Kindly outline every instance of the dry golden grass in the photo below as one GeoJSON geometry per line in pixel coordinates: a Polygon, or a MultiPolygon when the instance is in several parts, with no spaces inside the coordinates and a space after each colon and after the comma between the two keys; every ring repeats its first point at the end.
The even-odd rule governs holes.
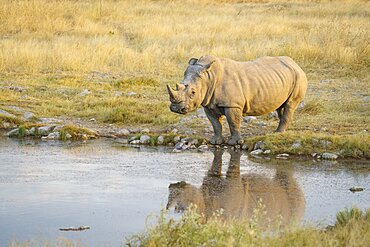
{"type": "Polygon", "coordinates": [[[147,0],[129,1],[88,0],[82,1],[49,1],[45,0],[21,1],[3,0],[0,6],[0,86],[11,84],[26,87],[26,92],[17,92],[0,87],[0,106],[16,105],[36,113],[38,117],[49,116],[80,117],[85,119],[93,117],[102,122],[126,125],[145,124],[164,126],[177,122],[181,118],[168,110],[168,99],[164,85],[180,81],[189,58],[209,54],[241,60],[247,60],[266,55],[288,55],[297,61],[307,73],[309,80],[309,88],[306,99],[307,108],[297,113],[292,130],[326,131],[338,134],[350,134],[369,129],[370,115],[369,103],[366,97],[370,95],[369,71],[370,65],[370,2],[361,0],[337,1],[220,0],[190,1],[151,1],[147,0]],[[82,98],[78,95],[86,88],[92,93],[82,98]],[[130,95],[133,90],[136,94],[130,95]]]}

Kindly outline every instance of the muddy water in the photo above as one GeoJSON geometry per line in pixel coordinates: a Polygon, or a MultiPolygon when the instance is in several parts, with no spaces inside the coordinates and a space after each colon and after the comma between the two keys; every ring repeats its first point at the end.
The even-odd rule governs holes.
{"type": "Polygon", "coordinates": [[[84,143],[46,142],[27,140],[22,141],[0,138],[0,245],[5,245],[13,239],[22,240],[54,240],[61,236],[79,240],[85,245],[98,246],[116,246],[121,244],[126,236],[143,230],[147,216],[168,206],[173,214],[180,212],[191,203],[196,203],[206,216],[221,206],[224,210],[224,217],[248,217],[261,199],[266,206],[267,217],[272,218],[278,214],[282,214],[284,224],[293,221],[310,221],[316,224],[328,224],[334,221],[336,212],[350,206],[355,205],[363,209],[370,207],[370,165],[365,163],[268,160],[251,158],[245,153],[222,151],[200,153],[196,152],[171,153],[171,149],[161,148],[126,148],[107,140],[98,140],[84,143]],[[90,225],[90,230],[78,232],[61,232],[59,228],[90,225]],[[348,190],[354,186],[366,188],[363,192],[353,193],[348,190]]]}

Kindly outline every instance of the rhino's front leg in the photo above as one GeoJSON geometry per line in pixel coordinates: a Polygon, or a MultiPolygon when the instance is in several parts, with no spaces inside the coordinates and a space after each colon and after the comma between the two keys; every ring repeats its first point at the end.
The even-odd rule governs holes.
{"type": "Polygon", "coordinates": [[[205,112],[212,125],[214,132],[214,136],[211,138],[210,143],[215,145],[219,145],[223,143],[224,141],[222,135],[222,124],[221,122],[222,118],[221,114],[218,114],[213,111],[212,111],[206,107],[204,107],[205,112]]]}
{"type": "Polygon", "coordinates": [[[225,108],[225,115],[227,119],[228,124],[230,129],[231,134],[231,138],[228,140],[228,144],[231,145],[241,144],[243,143],[243,139],[241,138],[240,131],[240,126],[242,118],[242,110],[238,108],[225,108]]]}

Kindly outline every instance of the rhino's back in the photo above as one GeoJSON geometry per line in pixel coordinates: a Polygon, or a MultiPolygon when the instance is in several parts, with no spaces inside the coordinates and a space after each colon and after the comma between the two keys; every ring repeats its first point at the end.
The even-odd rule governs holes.
{"type": "Polygon", "coordinates": [[[217,105],[221,107],[239,107],[243,108],[243,112],[248,115],[260,115],[268,113],[277,109],[288,99],[300,81],[299,78],[305,77],[304,73],[300,67],[289,57],[263,57],[252,61],[244,62],[238,62],[228,59],[220,59],[220,68],[221,78],[215,90],[215,100],[217,105]]]}

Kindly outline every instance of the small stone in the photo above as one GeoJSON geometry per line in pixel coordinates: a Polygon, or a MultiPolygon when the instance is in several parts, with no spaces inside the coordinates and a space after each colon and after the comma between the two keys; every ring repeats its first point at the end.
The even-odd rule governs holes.
{"type": "Polygon", "coordinates": [[[47,136],[43,136],[42,139],[50,140],[54,140],[59,139],[60,135],[60,133],[58,132],[51,132],[53,133],[49,133],[47,136]]]}
{"type": "Polygon", "coordinates": [[[39,135],[44,136],[46,136],[54,130],[55,126],[51,125],[49,126],[43,126],[38,128],[38,131],[39,135]]]}
{"type": "Polygon", "coordinates": [[[119,136],[129,136],[130,135],[130,131],[127,129],[119,129],[116,134],[119,136]]]}
{"type": "Polygon", "coordinates": [[[168,142],[168,146],[174,146],[174,143],[170,142],[169,144],[168,142]]]}
{"type": "Polygon", "coordinates": [[[262,122],[258,122],[256,125],[260,127],[268,126],[267,125],[265,122],[261,121],[262,122]]]}
{"type": "Polygon", "coordinates": [[[29,135],[34,136],[35,136],[37,131],[36,127],[32,127],[29,131],[29,135]]]}
{"type": "Polygon", "coordinates": [[[140,144],[140,140],[133,140],[129,142],[131,143],[129,144],[140,144]]]}
{"type": "Polygon", "coordinates": [[[17,129],[14,129],[6,133],[5,136],[12,137],[18,136],[19,134],[19,128],[15,128],[17,129]]]}
{"type": "Polygon", "coordinates": [[[197,145],[198,143],[198,139],[189,137],[181,139],[181,142],[183,142],[188,145],[197,145]]]}
{"type": "Polygon", "coordinates": [[[242,150],[247,150],[248,148],[249,147],[245,144],[242,145],[242,150]]]}
{"type": "Polygon", "coordinates": [[[133,96],[137,94],[137,93],[132,91],[130,92],[129,92],[125,95],[129,96],[133,96]]]}
{"type": "Polygon", "coordinates": [[[182,151],[182,149],[178,149],[176,148],[171,151],[174,153],[178,153],[182,151]]]}
{"type": "Polygon", "coordinates": [[[24,112],[23,117],[24,119],[28,120],[32,119],[35,115],[33,113],[29,112],[24,112]]]}
{"type": "Polygon", "coordinates": [[[67,139],[71,139],[72,137],[72,135],[68,133],[66,133],[65,138],[67,139]]]}
{"type": "Polygon", "coordinates": [[[79,96],[83,97],[91,93],[88,89],[84,89],[79,95],[79,96]]]}
{"type": "Polygon", "coordinates": [[[235,145],[235,149],[241,149],[241,145],[235,145]]]}
{"type": "Polygon", "coordinates": [[[6,129],[10,128],[11,124],[8,122],[3,122],[3,128],[6,129]]]}
{"type": "Polygon", "coordinates": [[[147,128],[145,128],[141,130],[141,133],[146,134],[150,133],[150,130],[147,128]]]}
{"type": "Polygon", "coordinates": [[[281,159],[288,159],[289,155],[290,154],[284,153],[280,154],[279,153],[276,157],[276,158],[281,159]]]}
{"type": "Polygon", "coordinates": [[[291,148],[296,149],[298,149],[302,147],[301,140],[297,140],[292,144],[291,148]]]}
{"type": "Polygon", "coordinates": [[[338,158],[338,155],[333,153],[323,153],[321,156],[322,159],[335,160],[338,158]]]}
{"type": "Polygon", "coordinates": [[[181,140],[180,136],[175,136],[173,140],[175,144],[176,143],[177,143],[181,140]]]}
{"type": "Polygon", "coordinates": [[[301,101],[298,106],[297,109],[299,110],[303,109],[306,105],[305,101],[301,101]]]}
{"type": "Polygon", "coordinates": [[[315,157],[319,154],[317,153],[312,153],[311,156],[313,157],[315,157]]]}
{"type": "Polygon", "coordinates": [[[203,144],[204,145],[200,145],[198,148],[198,151],[203,152],[207,150],[208,150],[208,146],[203,144]]]}
{"type": "Polygon", "coordinates": [[[150,142],[150,138],[151,140],[150,136],[146,135],[141,135],[140,139],[140,143],[143,144],[149,144],[150,142]]]}
{"type": "Polygon", "coordinates": [[[92,122],[96,122],[96,119],[95,118],[91,118],[90,121],[92,122]]]}
{"type": "Polygon", "coordinates": [[[271,150],[267,149],[269,150],[266,150],[262,153],[265,154],[270,154],[271,152],[271,150]]]}
{"type": "Polygon", "coordinates": [[[254,150],[260,149],[263,150],[264,149],[266,145],[264,141],[258,141],[254,146],[254,150]]]}
{"type": "Polygon", "coordinates": [[[176,134],[178,133],[178,129],[174,128],[171,132],[171,133],[176,134]]]}
{"type": "Polygon", "coordinates": [[[164,142],[164,137],[162,136],[158,136],[157,141],[157,143],[158,145],[162,145],[164,142]]]}
{"type": "Polygon", "coordinates": [[[117,91],[117,93],[116,91],[114,95],[117,97],[119,97],[123,95],[123,93],[119,91],[117,91]]]}
{"type": "Polygon", "coordinates": [[[245,116],[243,119],[244,122],[246,123],[250,123],[256,120],[257,118],[254,116],[245,116]]]}
{"type": "Polygon", "coordinates": [[[255,149],[257,150],[253,150],[253,151],[249,153],[252,155],[259,155],[263,153],[263,150],[259,149],[255,149]]]}
{"type": "Polygon", "coordinates": [[[0,114],[8,117],[15,118],[16,118],[16,115],[10,113],[4,110],[0,109],[0,114]]]}

